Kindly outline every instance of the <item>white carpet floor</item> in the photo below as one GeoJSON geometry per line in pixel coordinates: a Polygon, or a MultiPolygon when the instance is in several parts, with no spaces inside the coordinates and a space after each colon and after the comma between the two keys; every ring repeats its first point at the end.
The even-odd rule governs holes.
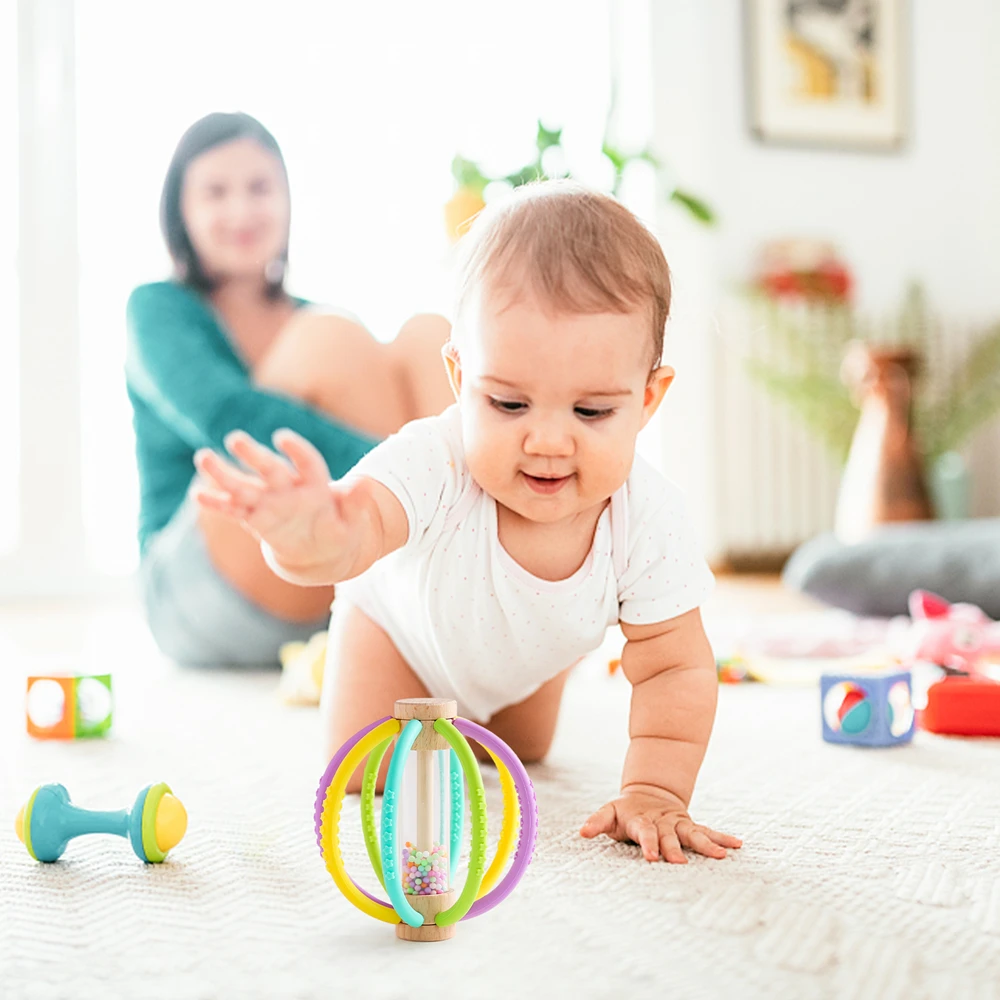
{"type": "MultiPolygon", "coordinates": [[[[484,917],[460,925],[454,941],[427,945],[400,943],[391,928],[355,911],[337,892],[313,844],[312,803],[318,774],[316,711],[278,704],[273,675],[183,671],[165,664],[152,652],[132,610],[7,611],[0,616],[0,998],[141,998],[500,997],[825,998],[1000,1000],[1000,742],[949,739],[920,734],[910,747],[870,751],[825,745],[819,735],[818,695],[813,688],[723,687],[716,731],[693,804],[696,819],[745,837],[745,847],[722,863],[694,857],[686,867],[644,863],[634,846],[581,840],[576,831],[588,813],[614,795],[625,741],[628,687],[596,662],[584,664],[568,686],[557,742],[547,764],[530,769],[539,801],[540,835],[534,861],[511,899],[484,917]],[[60,780],[80,805],[110,809],[130,805],[140,787],[157,779],[169,782],[190,812],[189,833],[164,866],[142,866],[123,841],[100,836],[76,841],[57,865],[35,864],[13,834],[14,813],[38,783],[60,780]],[[20,685],[46,652],[70,650],[83,666],[101,663],[114,667],[119,714],[112,739],[76,744],[36,743],[23,734],[20,685]]],[[[355,875],[369,878],[354,799],[344,813],[345,855],[355,875]]],[[[498,812],[496,773],[487,772],[489,805],[498,812]]]]}

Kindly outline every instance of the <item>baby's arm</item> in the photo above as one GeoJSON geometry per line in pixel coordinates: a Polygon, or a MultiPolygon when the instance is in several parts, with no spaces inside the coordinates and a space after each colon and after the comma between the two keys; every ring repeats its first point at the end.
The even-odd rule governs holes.
{"type": "Polygon", "coordinates": [[[616,839],[630,839],[639,844],[646,859],[655,862],[661,855],[669,862],[686,863],[682,846],[713,858],[725,858],[725,848],[740,848],[741,840],[693,823],[687,810],[712,728],[717,698],[717,678],[713,654],[703,629],[698,608],[665,622],[640,626],[621,623],[627,640],[621,662],[623,672],[633,687],[630,720],[630,744],[623,771],[621,797],[603,807],[589,819],[580,832],[587,838],[604,833],[616,839]]]}
{"type": "Polygon", "coordinates": [[[261,542],[266,560],[280,577],[300,585],[334,584],[358,575],[382,557],[402,546],[407,541],[408,523],[402,504],[388,488],[367,476],[353,475],[333,483],[322,455],[302,437],[288,430],[276,433],[274,442],[280,456],[240,431],[226,437],[226,448],[251,472],[246,472],[210,450],[199,451],[194,461],[206,484],[195,492],[199,503],[244,524],[261,542]]]}

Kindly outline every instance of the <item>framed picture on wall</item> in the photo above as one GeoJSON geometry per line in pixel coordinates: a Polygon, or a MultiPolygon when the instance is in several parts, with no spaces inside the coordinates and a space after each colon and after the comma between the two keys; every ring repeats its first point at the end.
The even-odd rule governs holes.
{"type": "Polygon", "coordinates": [[[906,0],[744,0],[749,119],[752,132],[763,142],[884,150],[899,148],[905,139],[906,23],[906,0]]]}

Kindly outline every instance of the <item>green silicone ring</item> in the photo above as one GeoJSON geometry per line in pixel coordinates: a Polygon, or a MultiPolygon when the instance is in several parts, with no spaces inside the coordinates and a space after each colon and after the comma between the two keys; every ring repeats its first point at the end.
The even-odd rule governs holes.
{"type": "Polygon", "coordinates": [[[378,771],[383,757],[395,736],[391,736],[373,749],[369,755],[363,775],[361,795],[361,820],[365,843],[370,862],[380,883],[384,887],[384,881],[375,816],[375,794],[378,771]]]}
{"type": "Polygon", "coordinates": [[[453,906],[435,916],[435,923],[439,926],[448,926],[462,919],[476,900],[485,872],[487,820],[486,815],[485,789],[479,767],[469,743],[448,719],[440,718],[434,724],[434,729],[445,738],[457,755],[468,784],[470,817],[472,825],[472,834],[468,874],[461,893],[453,906]]]}

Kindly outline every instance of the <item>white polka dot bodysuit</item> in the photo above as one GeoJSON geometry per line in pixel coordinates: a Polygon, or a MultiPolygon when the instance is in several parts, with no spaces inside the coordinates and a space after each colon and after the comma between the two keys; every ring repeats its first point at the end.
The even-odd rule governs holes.
{"type": "Polygon", "coordinates": [[[599,517],[590,554],[572,576],[555,582],[530,575],[499,543],[496,501],[475,483],[465,463],[458,406],[454,405],[441,415],[411,422],[366,455],[350,473],[368,475],[387,486],[401,502],[409,522],[408,542],[357,578],[338,585],[333,615],[352,603],[385,630],[432,696],[457,699],[461,715],[484,722],[503,707],[523,700],[551,678],[602,643],[607,628],[619,621],[643,625],[670,619],[699,606],[710,592],[714,579],[696,545],[679,490],[637,455],[628,479],[599,517]]]}

